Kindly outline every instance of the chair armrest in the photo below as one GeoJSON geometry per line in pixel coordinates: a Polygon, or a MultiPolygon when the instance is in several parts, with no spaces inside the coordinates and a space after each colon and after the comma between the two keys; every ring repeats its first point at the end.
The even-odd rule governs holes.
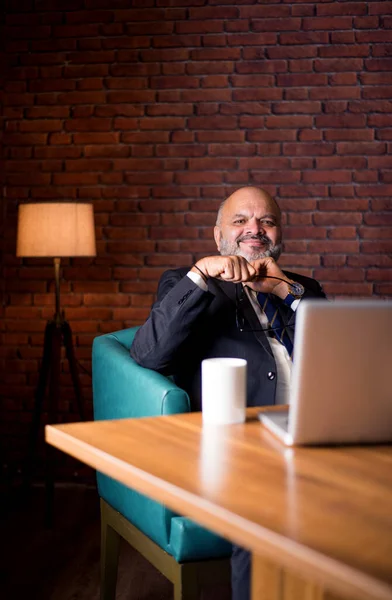
{"type": "Polygon", "coordinates": [[[190,411],[190,402],[187,393],[168,378],[154,371],[142,367],[136,363],[130,355],[129,350],[138,327],[134,327],[114,333],[103,335],[94,339],[92,358],[94,413],[94,420],[144,417],[174,414],[190,411]]]}

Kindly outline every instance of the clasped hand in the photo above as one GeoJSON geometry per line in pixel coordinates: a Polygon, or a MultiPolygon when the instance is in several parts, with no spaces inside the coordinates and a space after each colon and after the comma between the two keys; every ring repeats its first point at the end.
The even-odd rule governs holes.
{"type": "Polygon", "coordinates": [[[212,256],[203,258],[196,263],[197,267],[205,274],[206,278],[211,277],[234,283],[247,283],[248,287],[258,292],[271,293],[275,294],[283,298],[288,294],[288,288],[287,283],[290,283],[290,279],[285,275],[272,257],[263,258],[253,261],[247,261],[244,257],[240,256],[231,255],[229,256],[212,256]]]}

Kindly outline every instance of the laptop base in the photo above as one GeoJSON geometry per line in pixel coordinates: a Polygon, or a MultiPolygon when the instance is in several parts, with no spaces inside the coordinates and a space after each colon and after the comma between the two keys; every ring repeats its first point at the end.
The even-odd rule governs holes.
{"type": "Polygon", "coordinates": [[[282,441],[285,445],[289,446],[293,446],[293,439],[292,435],[288,432],[289,426],[289,409],[276,412],[260,412],[258,415],[259,420],[264,424],[267,429],[282,441]]]}

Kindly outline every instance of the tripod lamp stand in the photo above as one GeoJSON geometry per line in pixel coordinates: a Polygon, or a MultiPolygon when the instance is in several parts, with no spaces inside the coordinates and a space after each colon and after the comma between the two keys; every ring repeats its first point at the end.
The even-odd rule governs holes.
{"type": "MultiPolygon", "coordinates": [[[[54,262],[55,292],[55,312],[52,320],[48,321],[45,330],[43,355],[35,397],[33,415],[29,439],[29,444],[24,475],[24,483],[29,486],[31,482],[31,474],[38,437],[43,403],[48,383],[49,391],[48,418],[50,423],[56,423],[58,418],[58,403],[60,387],[61,349],[64,345],[81,420],[84,420],[84,409],[72,339],[72,332],[69,324],[60,310],[60,260],[65,257],[90,257],[96,255],[93,204],[72,202],[45,202],[19,204],[17,238],[17,257],[52,257],[54,262]]],[[[47,501],[53,494],[53,461],[49,460],[46,467],[47,501]]],[[[51,513],[52,500],[49,508],[51,513]]]]}

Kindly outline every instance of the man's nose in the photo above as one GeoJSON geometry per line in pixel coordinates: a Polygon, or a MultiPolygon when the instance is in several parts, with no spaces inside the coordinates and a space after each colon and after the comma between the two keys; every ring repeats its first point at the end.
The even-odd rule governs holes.
{"type": "Polygon", "coordinates": [[[249,233],[255,235],[260,233],[262,234],[266,233],[262,222],[256,219],[253,219],[247,222],[247,233],[249,233]]]}

